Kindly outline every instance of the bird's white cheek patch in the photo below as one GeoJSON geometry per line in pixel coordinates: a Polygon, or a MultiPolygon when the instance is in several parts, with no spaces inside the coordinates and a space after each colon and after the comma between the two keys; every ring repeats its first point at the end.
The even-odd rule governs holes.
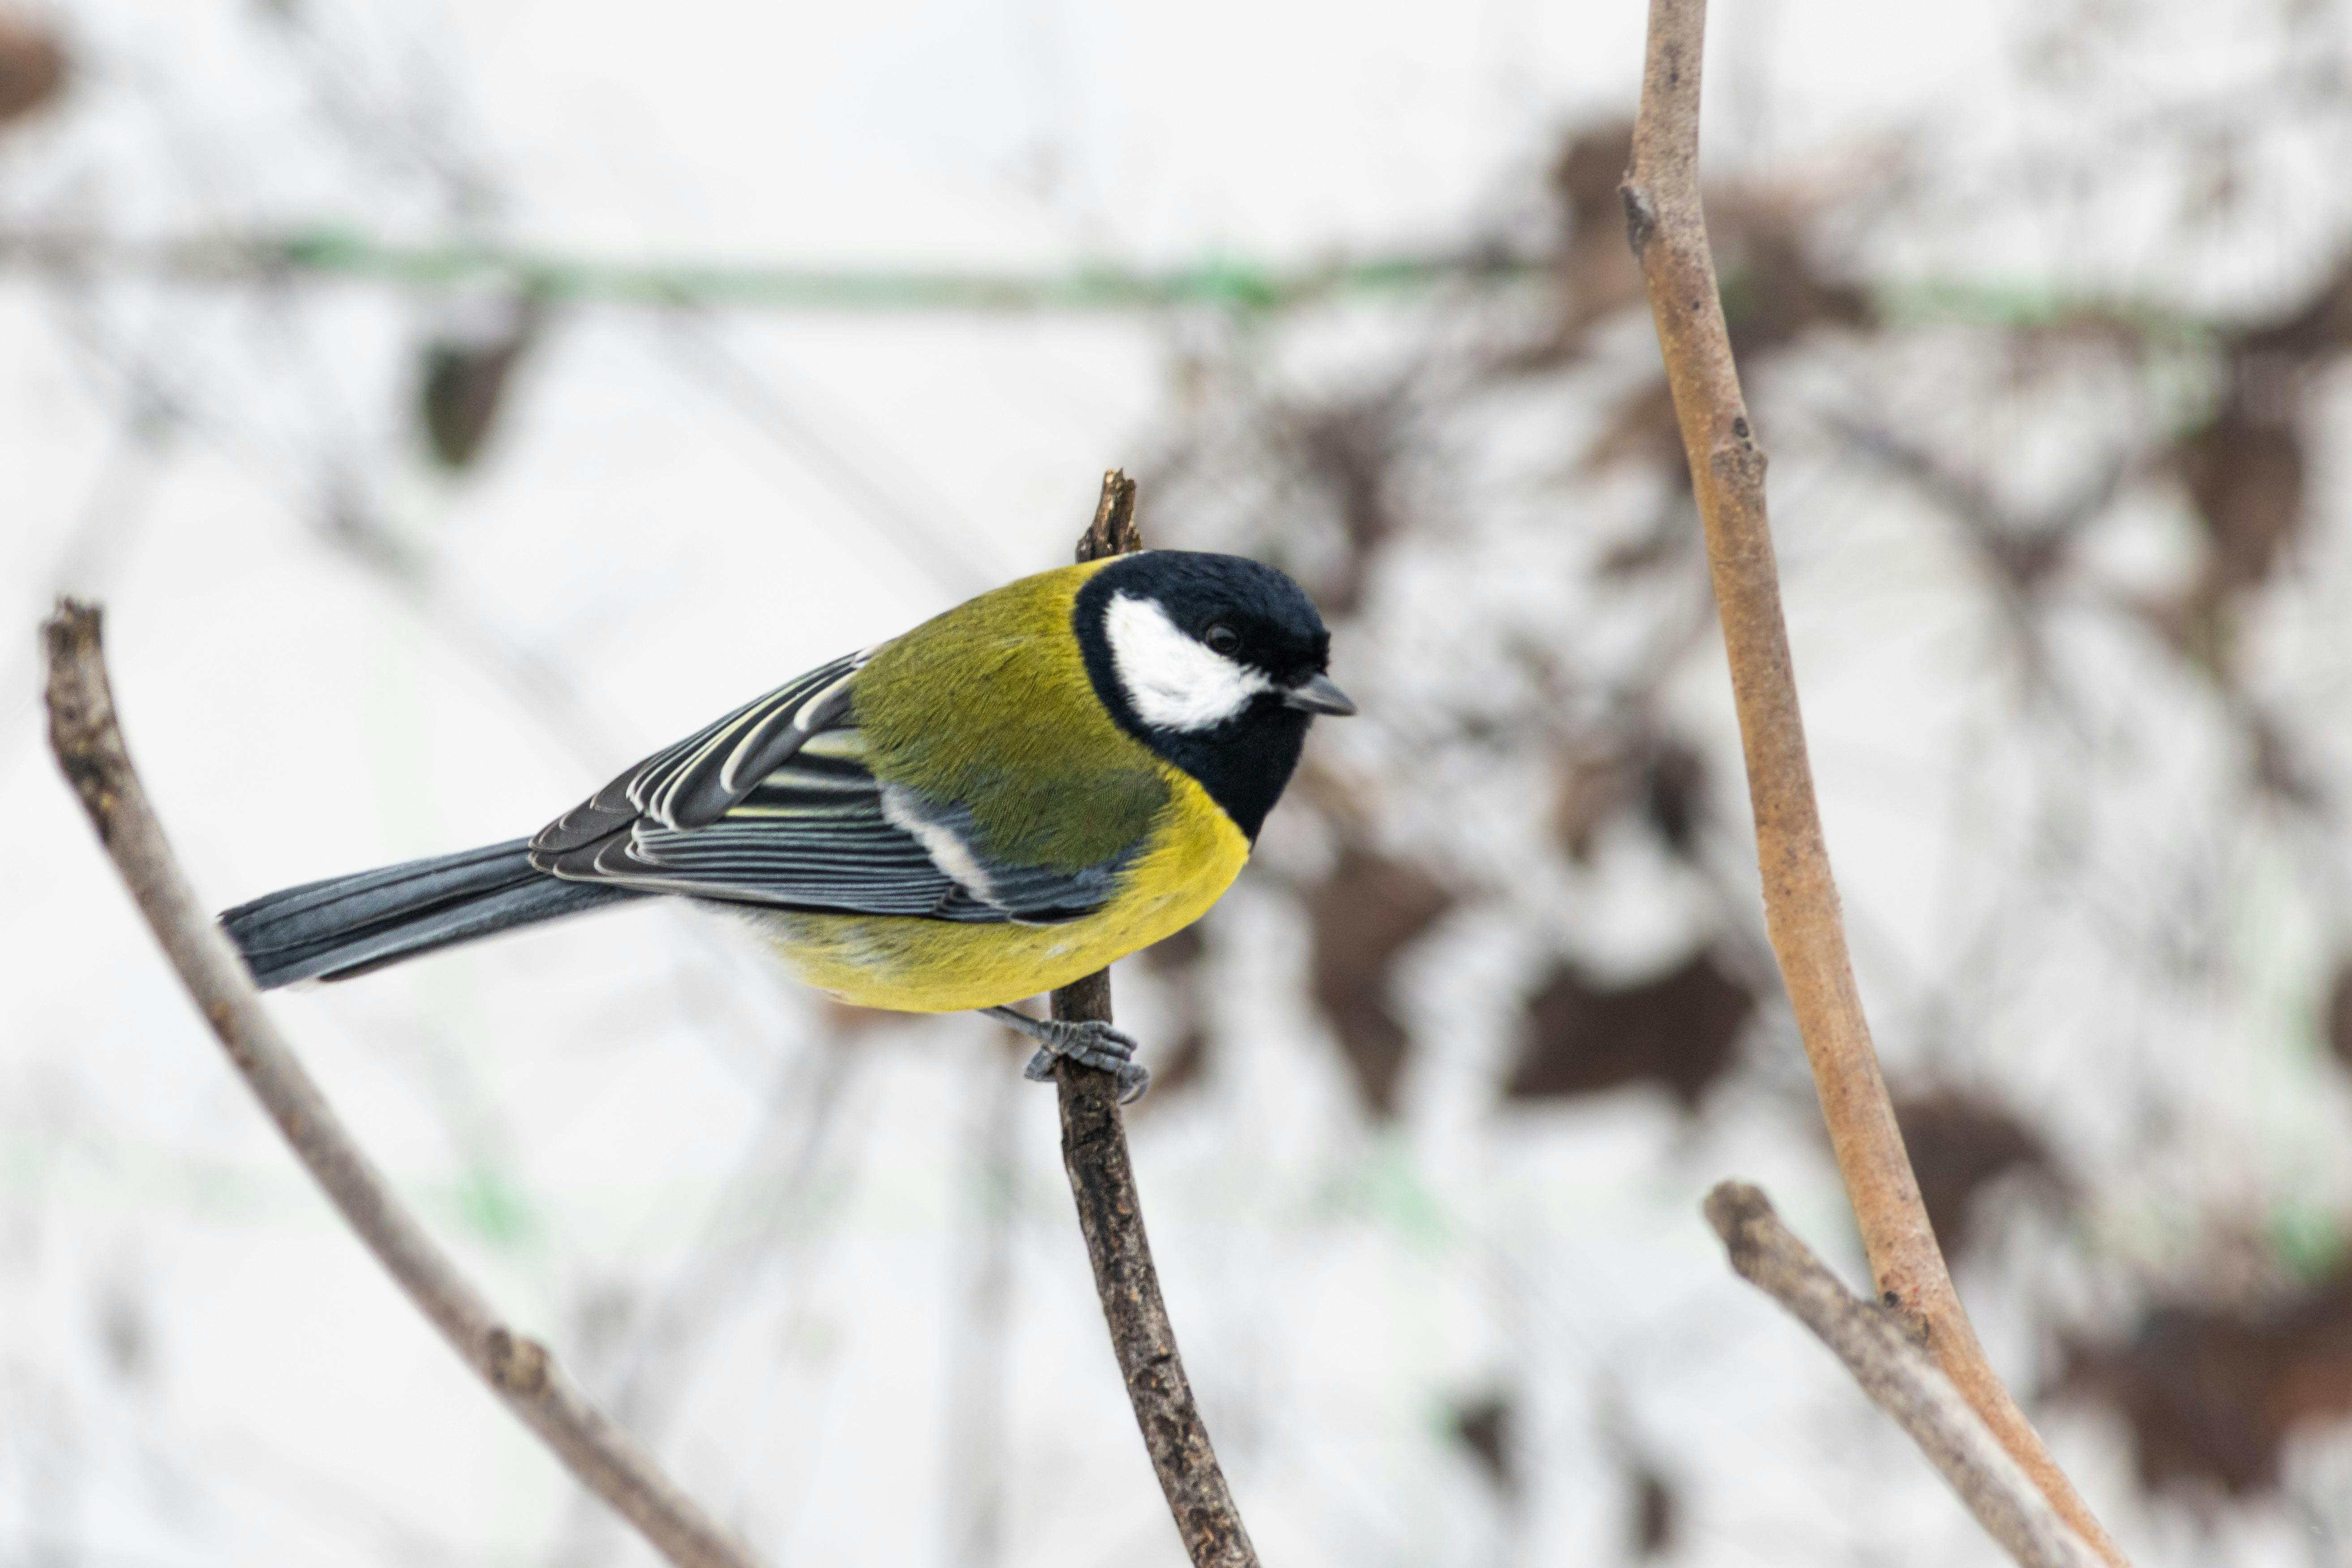
{"type": "Polygon", "coordinates": [[[1118,593],[1112,597],[1107,610],[1105,630],[1116,672],[1136,713],[1148,724],[1167,730],[1190,731],[1210,728],[1236,715],[1255,696],[1273,688],[1266,676],[1215,653],[1178,628],[1157,603],[1118,593]]]}

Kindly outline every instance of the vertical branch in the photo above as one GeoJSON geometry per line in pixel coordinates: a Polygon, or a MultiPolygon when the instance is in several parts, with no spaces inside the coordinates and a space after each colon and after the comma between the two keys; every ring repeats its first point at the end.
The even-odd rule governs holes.
{"type": "Polygon", "coordinates": [[[1823,841],[1788,644],[1764,495],[1765,456],[1754,437],[1737,375],[1703,217],[1696,171],[1705,0],[1651,0],[1645,67],[1631,167],[1622,188],[1632,245],[1643,277],[1702,519],[1738,710],[1755,819],[1767,925],[1811,1065],[1841,1172],[1883,1301],[1911,1325],[1953,1384],[2070,1525],[2117,1568],[2125,1563],[1987,1362],[1935,1240],[1890,1103],[1853,981],[1837,893],[1823,841]]]}
{"type": "MultiPolygon", "coordinates": [[[[1057,1058],[1055,1065],[1065,1163],[1114,1348],[1144,1441],[1181,1535],[1194,1568],[1255,1568],[1257,1559],[1222,1473],[1184,1372],[1146,1236],[1112,1074],[1057,1058]]],[[[1082,563],[1142,548],[1134,520],[1137,487],[1122,472],[1106,473],[1097,517],[1077,547],[1082,563]]],[[[1109,973],[1101,970],[1052,994],[1052,1013],[1055,1019],[1112,1021],[1109,973]]]]}
{"type": "Polygon", "coordinates": [[[51,749],[150,928],[225,1050],[301,1163],[364,1245],[467,1364],[588,1488],[619,1513],[677,1568],[758,1568],[751,1553],[679,1489],[625,1431],[590,1404],[543,1346],[513,1331],[410,1214],[343,1125],[264,1010],[245,967],[188,884],[152,810],[119,731],[102,655],[100,611],[68,600],[45,627],[51,749]]]}

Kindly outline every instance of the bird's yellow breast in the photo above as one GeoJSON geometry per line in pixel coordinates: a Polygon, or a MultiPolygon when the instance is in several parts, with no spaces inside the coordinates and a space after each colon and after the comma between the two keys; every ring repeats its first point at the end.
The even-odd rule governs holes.
{"type": "Polygon", "coordinates": [[[914,1012],[949,1012],[1010,1004],[1064,985],[1179,931],[1202,915],[1231,885],[1248,858],[1249,841],[1200,785],[1181,771],[1162,763],[1169,793],[1141,854],[1120,875],[1112,899],[1079,919],[1045,925],[964,923],[919,918],[744,910],[803,981],[856,1005],[914,1012]]]}

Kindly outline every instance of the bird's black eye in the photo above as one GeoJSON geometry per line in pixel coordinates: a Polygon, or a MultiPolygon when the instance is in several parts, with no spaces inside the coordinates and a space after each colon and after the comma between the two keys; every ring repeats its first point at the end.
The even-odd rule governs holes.
{"type": "Polygon", "coordinates": [[[1207,647],[1217,654],[1229,657],[1239,650],[1242,641],[1240,635],[1230,626],[1222,623],[1216,623],[1209,626],[1203,635],[1202,640],[1207,647]]]}

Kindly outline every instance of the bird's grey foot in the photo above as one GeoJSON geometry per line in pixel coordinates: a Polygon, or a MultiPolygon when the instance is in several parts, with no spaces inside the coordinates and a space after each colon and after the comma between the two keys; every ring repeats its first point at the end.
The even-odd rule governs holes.
{"type": "Polygon", "coordinates": [[[1061,1057],[1112,1074],[1116,1079],[1119,1103],[1129,1103],[1140,1098],[1150,1086],[1150,1070],[1132,1059],[1138,1042],[1108,1024],[1093,1021],[1039,1020],[1010,1007],[999,1006],[982,1010],[1037,1042],[1040,1047],[1024,1068],[1024,1077],[1035,1082],[1052,1079],[1054,1058],[1061,1057]]]}

